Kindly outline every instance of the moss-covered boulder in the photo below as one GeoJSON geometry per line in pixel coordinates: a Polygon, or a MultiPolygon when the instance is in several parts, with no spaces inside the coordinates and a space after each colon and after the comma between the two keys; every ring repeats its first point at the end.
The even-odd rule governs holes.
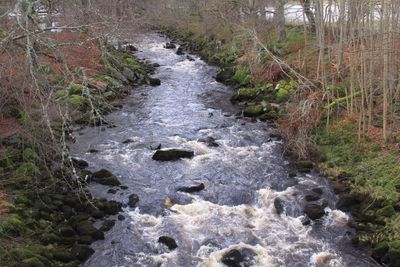
{"type": "Polygon", "coordinates": [[[258,105],[253,105],[249,106],[244,109],[243,114],[246,117],[256,117],[262,115],[264,112],[264,107],[260,104],[256,104],[258,105]]]}
{"type": "Polygon", "coordinates": [[[240,88],[232,98],[231,100],[234,102],[238,102],[243,101],[252,100],[254,99],[261,94],[264,90],[264,88],[240,88]]]}

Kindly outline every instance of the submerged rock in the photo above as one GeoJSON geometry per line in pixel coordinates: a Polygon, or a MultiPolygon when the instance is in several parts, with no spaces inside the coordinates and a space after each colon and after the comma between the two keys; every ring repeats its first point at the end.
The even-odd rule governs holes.
{"type": "Polygon", "coordinates": [[[153,155],[152,159],[158,161],[175,161],[184,158],[192,158],[194,157],[194,153],[193,151],[189,151],[176,149],[172,149],[168,150],[157,150],[155,154],[153,155]]]}
{"type": "Polygon", "coordinates": [[[219,144],[217,143],[215,138],[208,136],[210,137],[200,139],[197,141],[204,143],[208,144],[207,145],[207,146],[212,147],[219,147],[219,144]]]}
{"type": "Polygon", "coordinates": [[[202,182],[201,184],[193,186],[183,187],[178,188],[178,191],[189,193],[199,192],[205,189],[205,186],[202,182]]]}
{"type": "Polygon", "coordinates": [[[176,242],[173,238],[166,236],[161,236],[160,238],[159,236],[158,242],[163,244],[167,246],[170,250],[173,250],[177,248],[178,246],[176,242]]]}
{"type": "Polygon", "coordinates": [[[307,216],[312,220],[315,220],[319,219],[325,215],[324,206],[324,205],[313,204],[309,204],[305,207],[304,211],[307,216]]]}
{"type": "Polygon", "coordinates": [[[93,181],[103,185],[116,186],[117,186],[121,185],[117,177],[115,176],[110,172],[107,170],[103,169],[99,171],[92,174],[92,179],[93,181]]]}

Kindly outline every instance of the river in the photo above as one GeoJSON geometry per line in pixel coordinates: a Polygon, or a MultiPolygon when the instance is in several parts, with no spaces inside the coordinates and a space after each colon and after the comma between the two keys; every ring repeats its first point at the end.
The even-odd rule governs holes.
{"type": "Polygon", "coordinates": [[[377,266],[362,252],[353,248],[350,241],[353,230],[347,227],[348,215],[334,208],[337,200],[327,181],[316,173],[289,175],[289,162],[283,157],[282,142],[273,135],[273,128],[266,122],[254,122],[245,118],[237,118],[238,109],[228,101],[233,93],[232,89],[215,81],[214,77],[218,69],[193,56],[193,62],[184,55],[176,55],[174,50],[164,48],[167,38],[154,34],[146,34],[134,37],[134,43],[139,49],[135,56],[161,65],[154,75],[163,82],[159,87],[143,86],[134,89],[122,108],[106,117],[115,124],[115,128],[101,127],[80,129],[76,131],[76,142],[70,146],[75,155],[88,161],[92,172],[104,168],[117,175],[122,184],[128,186],[127,190],[118,190],[116,194],[107,193],[108,187],[93,183],[89,187],[95,197],[113,199],[126,203],[130,194],[135,193],[141,198],[136,208],[125,207],[121,214],[126,218],[121,221],[115,218],[116,224],[103,241],[98,241],[92,245],[96,252],[84,265],[96,267],[109,266],[225,266],[221,261],[224,254],[236,248],[244,257],[241,266],[377,266]],[[328,204],[326,217],[303,226],[304,216],[305,196],[317,188],[322,189],[322,200],[328,204]],[[154,150],[160,143],[163,148],[182,148],[196,152],[194,158],[171,162],[152,161],[154,150]],[[178,248],[171,250],[157,241],[160,236],[168,236],[176,241],[178,248]],[[178,191],[180,187],[202,184],[206,187],[201,192],[189,193],[178,191]],[[285,208],[281,216],[277,213],[274,202],[278,196],[285,208]],[[214,146],[209,146],[201,139],[215,140],[214,146]],[[88,153],[89,149],[97,149],[100,153],[88,153]]]}

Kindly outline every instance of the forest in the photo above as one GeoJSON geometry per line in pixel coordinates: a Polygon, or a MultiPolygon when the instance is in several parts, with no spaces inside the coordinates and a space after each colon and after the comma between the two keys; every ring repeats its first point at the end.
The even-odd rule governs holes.
{"type": "Polygon", "coordinates": [[[312,266],[316,267],[359,266],[400,266],[400,0],[24,0],[0,0],[0,266],[184,266],[312,266]]]}

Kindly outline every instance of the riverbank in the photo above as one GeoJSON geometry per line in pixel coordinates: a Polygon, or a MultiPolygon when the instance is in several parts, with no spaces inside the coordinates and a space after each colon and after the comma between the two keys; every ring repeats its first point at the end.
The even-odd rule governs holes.
{"type": "MultiPolygon", "coordinates": [[[[47,33],[45,37],[62,47],[62,51],[48,50],[47,46],[39,46],[35,48],[39,56],[36,76],[40,85],[49,88],[44,94],[48,99],[45,117],[39,110],[40,103],[35,97],[26,102],[20,101],[24,96],[15,91],[13,95],[9,95],[9,102],[2,107],[1,125],[7,125],[1,133],[0,152],[0,266],[78,266],[95,252],[89,245],[97,240],[104,240],[104,234],[114,226],[117,215],[121,209],[122,203],[100,199],[94,199],[85,187],[87,183],[94,181],[105,184],[120,182],[111,174],[100,172],[92,174],[86,170],[88,163],[83,160],[70,157],[68,142],[73,142],[70,136],[73,128],[90,126],[113,127],[111,123],[105,119],[105,115],[121,107],[121,100],[128,95],[134,86],[144,84],[159,85],[160,81],[149,76],[156,67],[139,61],[132,55],[137,49],[129,44],[123,45],[123,51],[119,51],[99,39],[95,39],[81,33],[47,33]],[[37,128],[37,122],[47,118],[49,127],[37,128]]],[[[7,71],[15,74],[13,86],[21,86],[25,91],[25,95],[36,89],[23,84],[25,73],[16,71],[24,62],[23,52],[17,47],[11,47],[14,60],[7,71]]],[[[2,54],[2,62],[10,59],[2,54]]],[[[123,191],[124,185],[120,185],[123,191]]]]}
{"type": "MultiPolygon", "coordinates": [[[[400,154],[398,148],[389,145],[385,146],[370,138],[358,139],[355,121],[340,115],[327,127],[320,124],[320,116],[313,117],[311,114],[304,128],[311,134],[313,151],[306,160],[299,161],[298,167],[305,166],[318,166],[321,171],[327,178],[340,198],[336,206],[342,210],[351,212],[353,220],[348,224],[357,230],[357,234],[353,239],[353,245],[364,247],[372,247],[371,256],[380,262],[393,266],[400,266],[399,251],[400,230],[398,227],[400,218],[399,193],[400,178],[399,173],[399,160],[400,154]],[[313,160],[312,164],[307,160],[313,160]]],[[[166,34],[177,41],[184,48],[199,54],[207,62],[220,66],[223,70],[216,76],[217,80],[232,86],[237,90],[231,102],[238,103],[243,109],[242,115],[265,121],[274,121],[279,129],[287,130],[294,125],[284,125],[291,101],[297,101],[292,96],[297,94],[299,83],[285,75],[282,69],[268,61],[261,66],[271,82],[259,82],[256,76],[261,76],[257,71],[251,72],[245,64],[241,64],[243,58],[251,57],[246,49],[238,44],[234,38],[224,38],[222,43],[218,36],[212,37],[194,33],[183,29],[165,29],[166,34]]],[[[293,150],[297,147],[288,147],[288,156],[295,160],[300,154],[293,150]]],[[[290,38],[284,47],[296,46],[296,38],[290,38]]],[[[294,57],[296,53],[290,54],[290,48],[284,58],[288,59],[294,57]]],[[[288,139],[289,135],[285,132],[281,134],[288,139]]],[[[302,32],[293,34],[293,36],[300,36],[302,32]]],[[[300,44],[303,38],[297,37],[300,44]]],[[[324,113],[317,108],[316,112],[324,113]]],[[[286,140],[289,145],[290,140],[286,140]]]]}

